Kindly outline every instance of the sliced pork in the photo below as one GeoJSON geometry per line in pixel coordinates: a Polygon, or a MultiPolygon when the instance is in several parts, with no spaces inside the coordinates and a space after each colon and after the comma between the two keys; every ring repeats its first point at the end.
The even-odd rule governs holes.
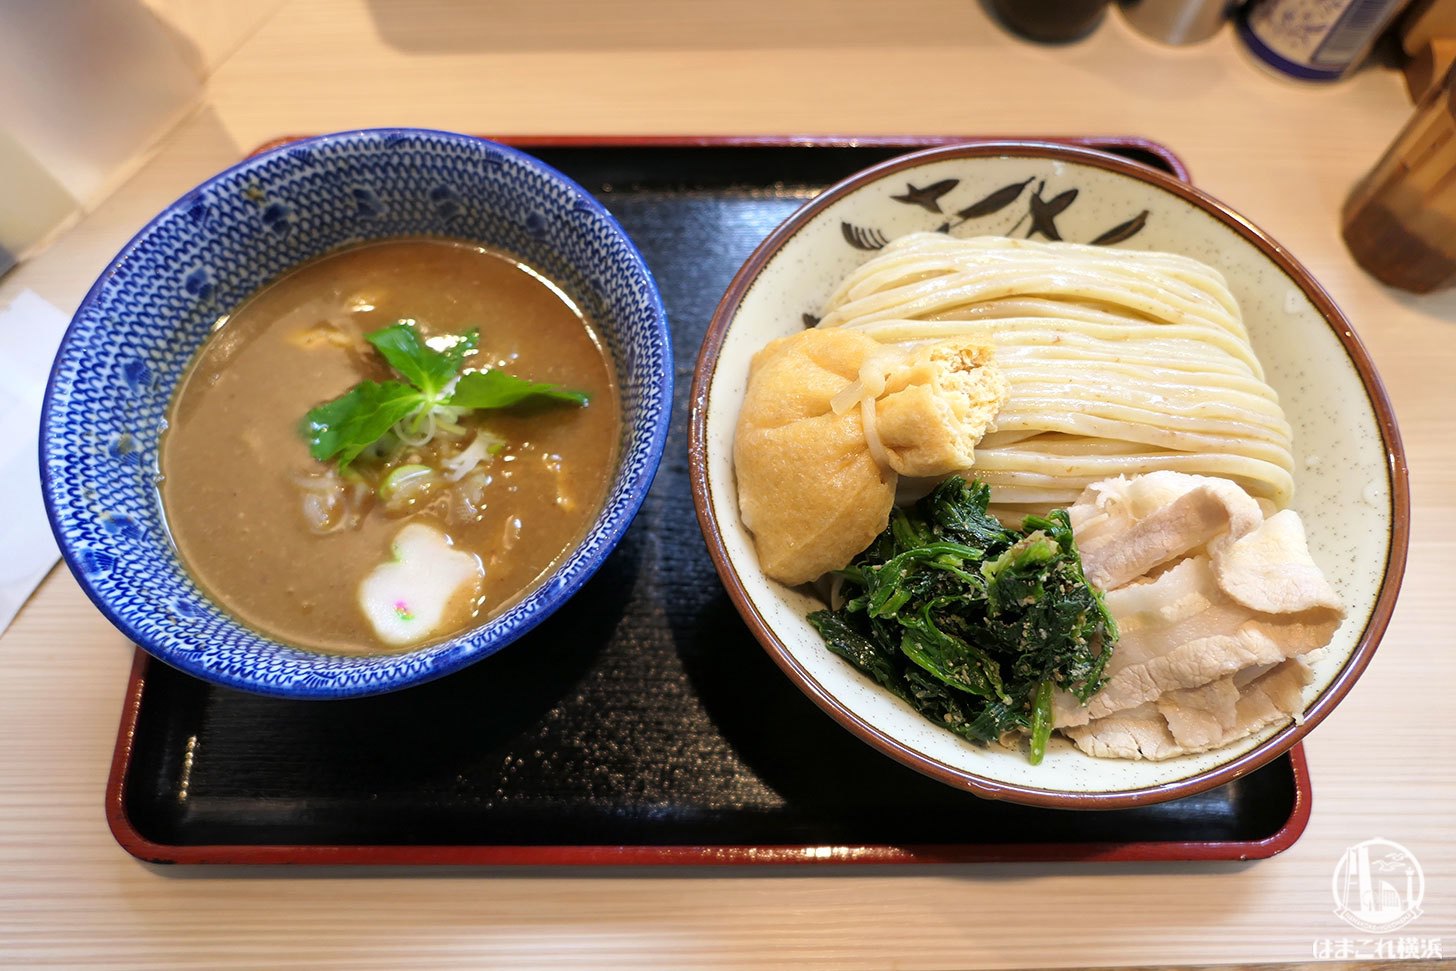
{"type": "Polygon", "coordinates": [[[1330,641],[1344,614],[1336,593],[1310,558],[1302,525],[1294,511],[1281,511],[1266,518],[1258,503],[1230,481],[1160,471],[1133,479],[1118,479],[1092,485],[1069,510],[1088,577],[1103,590],[1121,632],[1103,689],[1084,705],[1064,691],[1055,699],[1054,724],[1089,754],[1108,757],[1162,759],[1221,746],[1302,712],[1309,669],[1300,658],[1330,641]]]}

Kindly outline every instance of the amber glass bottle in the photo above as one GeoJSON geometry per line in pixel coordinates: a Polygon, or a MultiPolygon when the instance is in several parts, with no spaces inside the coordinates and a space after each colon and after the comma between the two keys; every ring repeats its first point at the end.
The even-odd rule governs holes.
{"type": "Polygon", "coordinates": [[[1357,262],[1375,277],[1388,284],[1420,294],[1456,284],[1456,71],[1419,103],[1416,112],[1374,168],[1353,189],[1343,207],[1342,229],[1345,242],[1357,262]]]}

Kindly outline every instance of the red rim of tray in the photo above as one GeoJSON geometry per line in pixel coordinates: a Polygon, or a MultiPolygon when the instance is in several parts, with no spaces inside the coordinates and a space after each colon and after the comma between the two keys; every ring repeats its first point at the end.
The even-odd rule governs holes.
{"type": "MultiPolygon", "coordinates": [[[[150,664],[160,664],[138,648],[131,669],[106,789],[105,814],[110,830],[121,847],[140,860],[157,863],[224,864],[535,866],[651,866],[923,864],[1056,861],[1111,862],[1254,860],[1271,857],[1291,847],[1305,831],[1310,817],[1312,794],[1306,758],[1300,744],[1289,750],[1294,790],[1292,812],[1276,831],[1259,840],[917,845],[561,845],[551,846],[425,845],[169,844],[151,841],[135,828],[125,808],[125,787],[150,664]]],[[[490,136],[495,140],[527,150],[553,148],[693,148],[760,147],[901,148],[910,151],[935,146],[986,142],[994,139],[950,136],[490,136]]],[[[1188,170],[1177,155],[1159,143],[1141,137],[1072,137],[1045,139],[1056,143],[1139,151],[1155,157],[1180,179],[1188,180],[1188,170]]],[[[259,146],[253,154],[305,136],[283,136],[259,146]]]]}

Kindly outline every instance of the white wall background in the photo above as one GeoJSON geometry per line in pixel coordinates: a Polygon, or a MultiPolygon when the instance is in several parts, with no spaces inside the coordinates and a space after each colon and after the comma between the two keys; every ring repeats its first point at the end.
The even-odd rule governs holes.
{"type": "Polygon", "coordinates": [[[195,108],[208,75],[282,5],[283,0],[0,0],[0,252],[0,271],[4,271],[4,252],[21,257],[38,248],[79,214],[90,210],[136,170],[162,136],[195,108]]]}

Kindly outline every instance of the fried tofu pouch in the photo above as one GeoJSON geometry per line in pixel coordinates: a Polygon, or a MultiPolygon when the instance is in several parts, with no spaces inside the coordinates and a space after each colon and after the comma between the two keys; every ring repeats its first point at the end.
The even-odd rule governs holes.
{"type": "Polygon", "coordinates": [[[733,445],[741,517],[754,538],[761,565],[768,576],[790,585],[807,582],[846,564],[873,541],[888,522],[899,474],[923,477],[946,475],[971,466],[975,447],[1005,400],[1007,385],[986,348],[962,339],[891,348],[854,331],[809,329],[767,344],[754,358],[733,445]],[[865,410],[872,404],[871,429],[866,431],[865,410]]]}

